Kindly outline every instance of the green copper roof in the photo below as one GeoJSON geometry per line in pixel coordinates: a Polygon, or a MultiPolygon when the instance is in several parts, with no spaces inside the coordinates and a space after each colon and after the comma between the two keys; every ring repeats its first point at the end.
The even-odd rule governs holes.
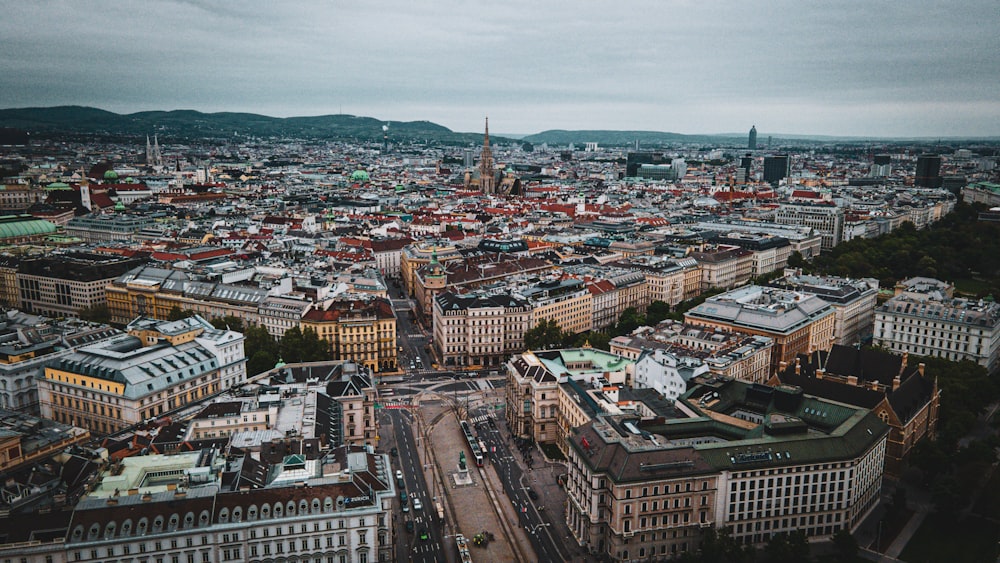
{"type": "Polygon", "coordinates": [[[46,188],[48,190],[71,190],[72,188],[68,184],[61,182],[54,182],[47,185],[46,188]]]}
{"type": "Polygon", "coordinates": [[[118,179],[118,173],[113,170],[107,170],[104,174],[104,179],[113,180],[118,179]]]}
{"type": "Polygon", "coordinates": [[[49,234],[56,232],[56,225],[48,221],[35,218],[29,215],[10,215],[8,216],[0,216],[0,239],[49,234]]]}
{"type": "Polygon", "coordinates": [[[370,179],[369,173],[363,170],[356,170],[351,174],[350,179],[353,182],[368,182],[370,179]]]}

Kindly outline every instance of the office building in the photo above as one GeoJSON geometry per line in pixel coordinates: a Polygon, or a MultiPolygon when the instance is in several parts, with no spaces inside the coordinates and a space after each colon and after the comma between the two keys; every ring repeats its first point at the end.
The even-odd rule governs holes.
{"type": "Polygon", "coordinates": [[[757,130],[754,124],[749,132],[748,141],[748,149],[752,151],[757,149],[757,130]]]}
{"type": "Polygon", "coordinates": [[[926,155],[921,155],[917,158],[914,184],[919,187],[936,188],[941,187],[943,179],[940,175],[940,171],[942,160],[939,155],[930,154],[926,155]]]}
{"type": "Polygon", "coordinates": [[[879,502],[888,428],[870,409],[854,408],[807,394],[795,386],[776,388],[724,379],[695,387],[679,398],[677,415],[672,418],[633,415],[596,417],[569,434],[566,519],[574,540],[591,554],[618,562],[672,557],[687,551],[697,551],[706,528],[725,528],[739,544],[761,545],[776,534],[800,531],[812,540],[826,540],[841,530],[853,531],[879,502]]]}
{"type": "Polygon", "coordinates": [[[832,202],[826,203],[783,203],[779,204],[775,216],[775,222],[784,225],[809,227],[816,233],[822,235],[821,244],[822,250],[830,250],[843,241],[845,216],[843,209],[832,202]]]}
{"type": "Polygon", "coordinates": [[[70,252],[21,261],[18,267],[17,278],[20,306],[25,311],[55,318],[64,317],[78,317],[80,310],[107,305],[106,287],[127,271],[143,263],[144,259],[124,259],[119,256],[84,252],[70,252]]]}
{"type": "Polygon", "coordinates": [[[776,185],[783,179],[789,176],[791,171],[791,161],[789,155],[764,156],[763,169],[763,181],[776,185]]]}

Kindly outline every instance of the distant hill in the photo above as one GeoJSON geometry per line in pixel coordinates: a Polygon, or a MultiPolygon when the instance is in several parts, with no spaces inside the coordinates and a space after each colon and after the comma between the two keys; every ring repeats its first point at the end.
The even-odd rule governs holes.
{"type": "Polygon", "coordinates": [[[158,134],[162,137],[221,137],[230,138],[237,136],[314,138],[333,140],[378,141],[383,138],[383,125],[388,124],[390,141],[427,141],[449,144],[479,144],[483,141],[481,133],[456,133],[445,127],[428,121],[388,122],[377,119],[343,114],[306,117],[279,118],[249,113],[204,113],[192,110],[148,111],[122,115],[95,108],[79,106],[61,106],[45,108],[17,108],[0,110],[0,127],[24,130],[34,134],[47,134],[70,133],[139,136],[158,134]]]}

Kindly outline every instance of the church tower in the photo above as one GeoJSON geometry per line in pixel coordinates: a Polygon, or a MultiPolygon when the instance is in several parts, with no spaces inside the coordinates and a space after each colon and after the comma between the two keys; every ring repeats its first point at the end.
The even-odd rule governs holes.
{"type": "Polygon", "coordinates": [[[488,116],[485,123],[484,143],[481,154],[479,170],[480,174],[480,191],[485,194],[491,194],[496,193],[494,163],[489,141],[488,122],[488,116]]]}

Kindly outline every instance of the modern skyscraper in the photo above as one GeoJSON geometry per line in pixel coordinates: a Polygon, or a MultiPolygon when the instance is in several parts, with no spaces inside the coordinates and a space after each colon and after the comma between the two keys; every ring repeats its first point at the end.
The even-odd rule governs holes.
{"type": "Polygon", "coordinates": [[[879,154],[874,155],[872,168],[871,169],[871,177],[885,177],[891,175],[891,156],[887,154],[879,154]]]}
{"type": "Polygon", "coordinates": [[[915,185],[922,187],[936,188],[942,186],[942,179],[940,175],[941,158],[939,155],[930,154],[919,156],[916,164],[915,185]]]}
{"type": "Polygon", "coordinates": [[[749,150],[756,150],[757,146],[757,130],[754,124],[749,132],[748,147],[749,150]]]}
{"type": "Polygon", "coordinates": [[[790,159],[789,155],[775,155],[764,157],[763,176],[763,181],[776,184],[783,178],[787,177],[790,173],[790,159]]]}

